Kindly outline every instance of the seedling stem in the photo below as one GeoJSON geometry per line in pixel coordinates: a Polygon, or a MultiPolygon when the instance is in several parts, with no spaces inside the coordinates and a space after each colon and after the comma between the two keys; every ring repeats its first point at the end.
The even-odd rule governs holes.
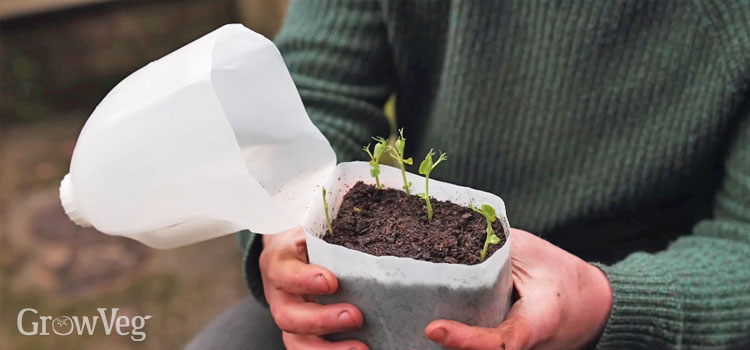
{"type": "Polygon", "coordinates": [[[472,203],[468,206],[474,211],[480,214],[486,218],[487,224],[486,232],[487,234],[483,249],[480,253],[480,257],[481,261],[485,260],[488,248],[490,244],[496,244],[500,243],[500,239],[495,233],[492,227],[492,223],[496,221],[496,214],[494,208],[486,204],[483,204],[480,209],[475,208],[472,203]]]}
{"type": "Polygon", "coordinates": [[[403,127],[399,131],[399,135],[393,147],[388,147],[392,155],[396,160],[400,166],[403,180],[404,184],[403,188],[407,196],[411,194],[410,191],[411,183],[407,181],[405,169],[405,165],[412,165],[413,161],[411,157],[404,160],[405,138],[403,132],[403,127]]]}
{"type": "Polygon", "coordinates": [[[387,142],[383,137],[372,137],[377,142],[374,146],[372,153],[370,150],[370,143],[362,149],[367,153],[370,158],[369,164],[371,167],[370,173],[376,180],[376,188],[381,189],[383,188],[379,180],[380,169],[379,164],[380,164],[380,160],[385,151],[388,147],[387,142]]]}
{"type": "Polygon", "coordinates": [[[326,198],[326,190],[323,186],[322,191],[324,210],[325,216],[328,232],[331,236],[333,236],[333,232],[329,213],[329,210],[326,198]]]}
{"type": "Polygon", "coordinates": [[[447,158],[446,154],[441,151],[438,159],[433,164],[432,156],[435,154],[432,148],[425,157],[425,158],[421,163],[419,169],[419,173],[425,176],[425,192],[418,195],[425,200],[427,209],[428,217],[428,221],[431,221],[433,214],[433,209],[431,205],[429,193],[429,176],[432,170],[441,162],[447,158]]]}

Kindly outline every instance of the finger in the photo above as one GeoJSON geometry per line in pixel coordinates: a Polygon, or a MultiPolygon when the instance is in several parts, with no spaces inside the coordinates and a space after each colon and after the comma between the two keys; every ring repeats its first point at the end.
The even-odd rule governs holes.
{"type": "Polygon", "coordinates": [[[361,328],[363,322],[363,317],[361,313],[354,305],[343,303],[327,305],[322,305],[306,302],[297,296],[285,294],[284,292],[276,291],[271,304],[271,312],[276,323],[283,331],[296,334],[313,335],[321,335],[361,328]]]}
{"type": "Polygon", "coordinates": [[[426,336],[431,340],[445,347],[454,349],[465,350],[495,350],[499,349],[512,350],[523,350],[529,348],[531,329],[528,323],[522,318],[513,318],[505,321],[498,328],[488,328],[469,326],[459,322],[448,320],[438,320],[434,321],[427,326],[425,330],[426,336]]]}
{"type": "Polygon", "coordinates": [[[330,294],[335,292],[338,288],[338,282],[334,274],[327,269],[320,266],[308,264],[300,260],[296,251],[291,247],[277,250],[266,257],[262,264],[263,274],[272,286],[278,289],[294,294],[330,294]]]}
{"type": "Polygon", "coordinates": [[[331,342],[316,336],[300,335],[284,332],[282,336],[284,343],[288,350],[368,350],[367,345],[360,341],[352,340],[345,341],[331,342]]]}

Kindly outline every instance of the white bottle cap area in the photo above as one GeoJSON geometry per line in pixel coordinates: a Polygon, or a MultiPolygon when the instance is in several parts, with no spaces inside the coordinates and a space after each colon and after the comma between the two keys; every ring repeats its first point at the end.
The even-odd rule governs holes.
{"type": "Polygon", "coordinates": [[[74,192],[72,188],[72,183],[70,179],[70,174],[66,174],[61,182],[59,190],[60,194],[60,200],[65,212],[71,220],[78,225],[84,227],[89,227],[92,225],[83,218],[76,208],[74,192]]]}

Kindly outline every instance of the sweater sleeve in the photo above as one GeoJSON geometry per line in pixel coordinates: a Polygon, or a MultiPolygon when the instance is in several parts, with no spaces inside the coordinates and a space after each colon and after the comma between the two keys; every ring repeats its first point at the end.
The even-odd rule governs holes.
{"type": "Polygon", "coordinates": [[[740,124],[725,161],[725,176],[713,204],[713,216],[698,223],[690,234],[675,241],[665,250],[655,254],[635,253],[613,266],[600,266],[609,278],[613,291],[613,305],[610,317],[596,349],[750,349],[750,119],[746,118],[740,124]]]}
{"type": "MultiPolygon", "coordinates": [[[[310,118],[332,145],[339,162],[361,159],[364,154],[360,148],[370,142],[372,136],[388,137],[389,127],[383,111],[383,106],[393,90],[394,74],[392,56],[379,4],[375,1],[323,0],[293,0],[290,4],[282,29],[275,41],[289,70],[310,118]]],[[[260,302],[265,303],[258,264],[258,259],[263,246],[260,236],[244,230],[240,235],[240,241],[245,250],[243,268],[251,292],[260,302]]]]}

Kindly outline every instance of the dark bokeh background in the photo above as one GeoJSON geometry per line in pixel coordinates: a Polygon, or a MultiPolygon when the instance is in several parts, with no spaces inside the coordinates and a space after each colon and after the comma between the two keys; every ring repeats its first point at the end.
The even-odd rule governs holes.
{"type": "Polygon", "coordinates": [[[153,250],[133,241],[103,235],[93,230],[76,227],[65,217],[57,197],[57,187],[68,166],[78,133],[95,106],[114,85],[131,72],[226,23],[240,22],[270,38],[279,29],[287,0],[261,0],[165,2],[90,0],[0,0],[0,349],[179,349],[204,325],[224,309],[248,294],[239,268],[241,256],[233,235],[170,251],[153,250]],[[120,308],[120,312],[129,315],[154,315],[147,323],[147,340],[135,344],[127,337],[97,333],[93,336],[23,336],[17,331],[16,320],[19,309],[33,307],[46,316],[95,315],[97,307],[120,308]]]}

